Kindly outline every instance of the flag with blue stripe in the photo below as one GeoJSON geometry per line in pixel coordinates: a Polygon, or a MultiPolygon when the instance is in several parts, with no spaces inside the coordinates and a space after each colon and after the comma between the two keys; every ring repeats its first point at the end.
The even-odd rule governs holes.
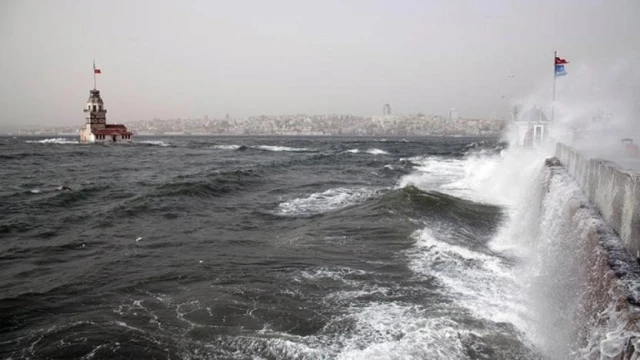
{"type": "Polygon", "coordinates": [[[564,65],[555,65],[555,75],[556,77],[563,76],[567,75],[567,72],[565,70],[564,65]]]}
{"type": "Polygon", "coordinates": [[[567,75],[564,65],[569,63],[566,60],[559,57],[555,57],[555,77],[563,76],[567,75]]]}

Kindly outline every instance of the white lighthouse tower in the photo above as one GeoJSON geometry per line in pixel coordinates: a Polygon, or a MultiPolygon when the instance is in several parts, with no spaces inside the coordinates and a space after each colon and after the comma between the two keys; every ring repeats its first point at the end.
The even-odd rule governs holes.
{"type": "Polygon", "coordinates": [[[109,142],[113,143],[124,142],[130,142],[132,138],[133,134],[127,130],[126,126],[121,124],[107,124],[106,119],[107,110],[104,106],[104,102],[100,95],[100,91],[96,89],[96,80],[95,75],[101,73],[101,69],[96,69],[94,64],[94,87],[90,92],[89,98],[84,109],[85,115],[85,125],[80,131],[80,143],[104,143],[109,142]]]}

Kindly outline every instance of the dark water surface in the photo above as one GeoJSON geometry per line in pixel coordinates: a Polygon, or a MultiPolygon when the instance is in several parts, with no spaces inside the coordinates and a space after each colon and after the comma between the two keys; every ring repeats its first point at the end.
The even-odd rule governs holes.
{"type": "MultiPolygon", "coordinates": [[[[483,317],[481,308],[459,304],[460,294],[453,280],[485,273],[485,263],[496,261],[507,267],[510,262],[489,250],[485,245],[500,225],[501,208],[410,185],[400,186],[404,177],[417,173],[420,160],[458,167],[473,150],[493,150],[496,142],[465,138],[376,139],[344,138],[176,138],[138,138],[135,145],[77,145],[71,140],[0,138],[0,357],[43,359],[68,358],[150,358],[291,359],[348,358],[501,359],[532,358],[532,351],[512,324],[483,317]],[[71,191],[56,191],[59,185],[70,186],[71,191]],[[434,240],[423,233],[427,230],[435,233],[434,240]]],[[[446,177],[450,174],[427,172],[420,176],[446,177]]]]}

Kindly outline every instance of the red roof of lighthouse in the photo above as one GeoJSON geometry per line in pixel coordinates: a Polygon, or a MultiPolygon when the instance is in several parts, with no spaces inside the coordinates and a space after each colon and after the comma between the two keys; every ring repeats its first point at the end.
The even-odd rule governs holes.
{"type": "Polygon", "coordinates": [[[108,124],[104,129],[100,129],[94,130],[91,132],[95,135],[104,135],[108,136],[115,135],[132,135],[132,133],[128,131],[125,125],[119,124],[108,124]]]}

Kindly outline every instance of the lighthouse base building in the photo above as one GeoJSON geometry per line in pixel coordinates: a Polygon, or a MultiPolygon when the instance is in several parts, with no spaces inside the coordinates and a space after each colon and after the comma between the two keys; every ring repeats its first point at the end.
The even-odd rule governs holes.
{"type": "Polygon", "coordinates": [[[96,69],[94,64],[94,89],[90,91],[90,95],[84,110],[86,121],[84,127],[80,129],[80,143],[127,143],[132,141],[133,134],[127,130],[126,126],[121,124],[107,124],[106,119],[106,115],[107,111],[100,95],[100,91],[95,88],[95,74],[101,73],[99,69],[96,69]]]}

